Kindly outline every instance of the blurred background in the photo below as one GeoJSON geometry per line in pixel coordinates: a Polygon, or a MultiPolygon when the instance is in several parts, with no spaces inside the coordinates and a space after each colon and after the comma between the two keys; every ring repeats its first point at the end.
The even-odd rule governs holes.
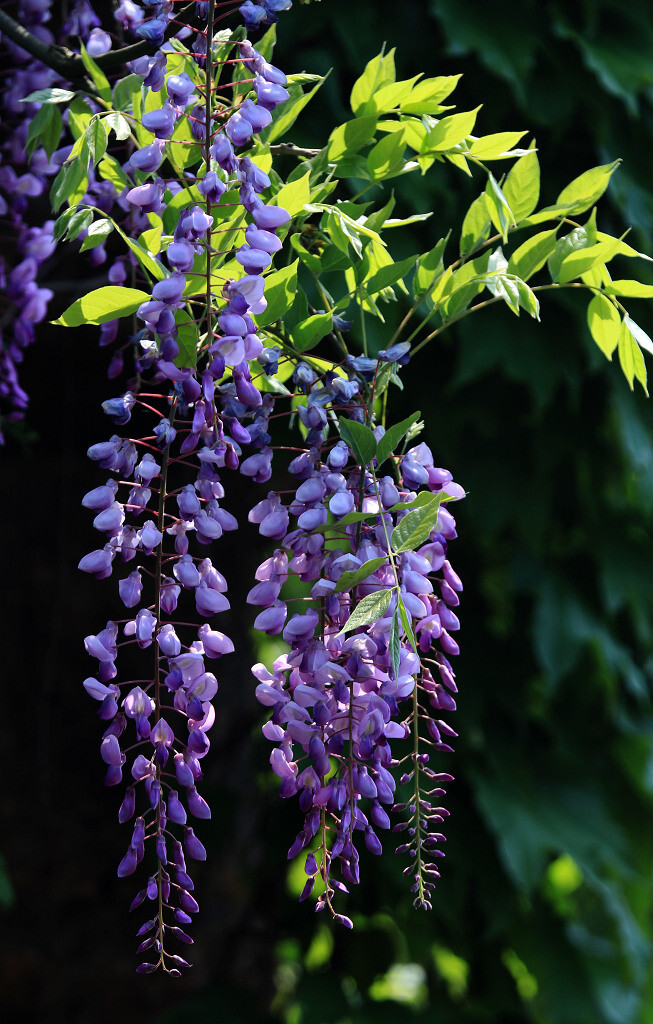
{"type": "MultiPolygon", "coordinates": [[[[413,912],[398,858],[362,854],[361,885],[346,904],[356,928],[349,934],[297,902],[303,871],[285,860],[300,821],[296,806],[277,799],[249,665],[270,652],[254,644],[247,615],[225,625],[240,652],[219,665],[221,686],[204,789],[215,816],[200,830],[210,857],[197,873],[194,966],[182,980],[134,975],[135,922],[126,911],[139,882],[115,878],[128,836],[117,823],[118,794],[102,786],[98,720],[80,683],[91,670],[81,640],[117,612],[112,580],[97,583],[77,573],[77,562],[96,542],[81,496],[100,480],[84,452],[111,432],[98,404],[119,390],[103,380],[107,361],[92,335],[46,327],[27,357],[24,379],[32,396],[28,425],[1,451],[4,506],[2,784],[0,1006],[28,1021],[193,1023],[366,1024],[421,1021],[437,1024],[644,1024],[653,1021],[653,705],[653,548],[653,407],[594,346],[585,323],[586,300],[563,297],[543,301],[541,325],[494,307],[451,328],[405,370],[406,390],[395,398],[394,421],[420,407],[437,465],[447,466],[469,494],[457,511],[458,536],[451,561],[464,579],[456,752],[438,765],[457,777],[449,787],[446,856],[431,915],[413,912]]],[[[282,15],[274,62],[288,71],[333,72],[290,135],[298,145],[323,145],[332,127],[347,119],[350,85],[383,44],[396,47],[397,76],[464,74],[453,98],[459,110],[483,104],[477,132],[528,129],[538,141],[545,204],[583,169],[621,157],[623,161],[599,207],[598,227],[619,235],[630,225],[632,244],[653,254],[653,4],[645,0],[521,1],[419,0],[404,4],[323,0],[282,15]]],[[[396,179],[396,215],[435,210],[433,218],[397,236],[396,258],[431,246],[453,226],[456,238],[464,211],[483,185],[437,163],[429,173],[396,179]]],[[[239,540],[221,553],[233,608],[241,608],[262,552],[255,531],[244,522],[239,540]]],[[[50,272],[55,314],[77,295],[65,252],[50,272]]],[[[224,506],[236,513],[245,506],[244,483],[235,477],[224,506]]],[[[651,304],[632,299],[633,316],[653,334],[651,304]]],[[[636,273],[651,284],[653,276],[642,263],[636,273]]]]}

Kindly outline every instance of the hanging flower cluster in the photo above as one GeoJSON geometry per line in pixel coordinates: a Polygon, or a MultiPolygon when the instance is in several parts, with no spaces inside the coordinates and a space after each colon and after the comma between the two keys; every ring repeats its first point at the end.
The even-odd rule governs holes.
{"type": "Polygon", "coordinates": [[[448,471],[435,467],[427,444],[414,447],[394,466],[397,476],[377,476],[377,469],[391,450],[383,445],[384,429],[364,427],[366,378],[372,377],[372,396],[379,364],[372,360],[350,360],[348,379],[332,374],[320,380],[307,364],[299,364],[293,377],[306,393],[306,405],[298,407],[309,447],[288,466],[298,483],[287,507],[273,491],[249,513],[261,532],[281,545],[259,567],[247,602],[262,608],[254,625],[268,634],[282,634],[291,651],[277,658],[270,672],[262,663],[254,666],[258,700],[273,711],[263,735],[275,744],[269,759],[283,797],[298,796],[305,825],[288,851],[291,858],[311,844],[305,863],[307,882],[300,898],[304,900],[321,880],[317,911],[328,906],[340,922],[351,928],[351,920],[333,911],[333,893],[359,881],[358,832],[371,853],[383,852],[378,830],[392,827],[388,810],[409,811],[409,817],[393,827],[395,832],[407,829],[407,840],[396,851],[410,854],[416,907],[430,908],[428,894],[438,873],[429,858],[443,855],[434,847],[444,838],[436,829],[448,812],[431,801],[443,792],[437,784],[452,777],[432,770],[421,748],[425,741],[438,750],[451,750],[447,740],[456,734],[449,724],[428,713],[454,710],[456,686],[449,656],[459,653],[453,633],[460,628],[455,611],[463,585],[447,559],[448,542],[456,537],[455,520],[443,503],[465,496],[448,471]],[[290,614],[282,590],[290,575],[307,584],[303,609],[290,614]],[[328,416],[345,413],[350,419],[340,420],[347,441],[328,438],[328,416]],[[411,754],[394,759],[390,744],[411,737],[415,740],[411,754]],[[408,803],[395,801],[396,781],[414,787],[408,803]],[[408,759],[410,766],[397,777],[396,768],[408,759]],[[427,737],[419,737],[420,722],[425,722],[427,737]]]}

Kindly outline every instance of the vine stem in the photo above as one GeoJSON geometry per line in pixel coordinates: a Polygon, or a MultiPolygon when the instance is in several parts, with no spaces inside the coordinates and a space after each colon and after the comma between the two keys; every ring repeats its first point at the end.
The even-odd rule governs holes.
{"type": "MultiPolygon", "coordinates": [[[[161,603],[163,559],[163,530],[162,537],[157,549],[155,583],[155,599],[154,603],[157,633],[161,626],[161,603]]],[[[161,966],[165,971],[163,944],[163,871],[160,859],[157,874],[157,889],[159,932],[161,947],[159,958],[161,966]]],[[[167,486],[167,476],[169,461],[169,451],[167,447],[163,454],[161,469],[161,484],[159,492],[158,521],[163,524],[167,486]]],[[[154,642],[155,654],[154,695],[156,720],[159,720],[161,708],[160,650],[158,643],[154,642]]],[[[161,798],[157,804],[157,833],[161,832],[161,798]]],[[[162,769],[157,761],[156,772],[156,778],[160,787],[162,769]]],[[[176,401],[172,406],[169,423],[173,424],[176,406],[176,401]]]]}

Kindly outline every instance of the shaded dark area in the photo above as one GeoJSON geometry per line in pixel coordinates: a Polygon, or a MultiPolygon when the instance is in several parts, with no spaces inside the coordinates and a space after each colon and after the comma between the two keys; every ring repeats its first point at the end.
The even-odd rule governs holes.
{"type": "MultiPolygon", "coordinates": [[[[106,354],[98,350],[94,334],[47,327],[27,356],[26,378],[32,398],[27,430],[2,451],[5,518],[4,631],[6,641],[1,852],[6,865],[0,975],[3,1011],[30,1020],[79,1022],[282,1021],[286,1024],[372,1024],[416,1018],[446,1024],[642,1024],[653,1020],[651,959],[653,818],[652,605],[653,411],[593,345],[585,324],[585,302],[543,302],[541,325],[496,309],[470,317],[416,359],[393,406],[393,420],[420,407],[433,453],[467,489],[451,558],[464,580],[456,753],[441,767],[457,775],[448,797],[447,857],[431,915],[412,911],[398,858],[362,855],[362,885],[349,901],[355,932],[335,931],[289,891],[285,853],[297,829],[297,809],[276,799],[251,678],[250,616],[238,614],[226,627],[240,652],[217,667],[221,690],[204,787],[215,816],[201,831],[210,856],[195,880],[201,911],[194,925],[193,969],[182,980],[134,976],[135,924],[126,911],[139,882],[114,876],[127,839],[117,821],[118,793],[102,786],[98,720],[80,684],[92,666],[80,641],[117,612],[113,580],[97,583],[76,571],[78,559],[96,544],[81,496],[103,479],[84,452],[112,432],[98,404],[120,389],[105,380],[106,354]]],[[[325,0],[297,8],[281,20],[276,62],[289,71],[334,72],[291,134],[296,143],[317,146],[346,115],[349,86],[384,42],[397,48],[398,76],[465,73],[454,98],[460,110],[484,102],[480,132],[530,128],[538,138],[546,202],[586,167],[622,156],[625,161],[600,207],[599,226],[619,234],[631,224],[636,245],[653,252],[649,158],[653,148],[653,7],[642,0],[625,8],[614,0],[482,5],[469,0],[391,5],[325,0]]],[[[453,225],[454,233],[479,186],[437,165],[423,178],[413,174],[396,182],[400,212],[435,210],[432,221],[397,239],[397,255],[428,248],[453,225]]],[[[231,607],[241,609],[260,555],[258,535],[240,510],[241,530],[215,556],[230,583],[231,607]]],[[[258,499],[232,474],[224,506],[235,513],[258,499]]],[[[93,273],[82,260],[52,267],[50,281],[93,273]]],[[[651,309],[639,300],[639,321],[651,334],[651,309]]]]}

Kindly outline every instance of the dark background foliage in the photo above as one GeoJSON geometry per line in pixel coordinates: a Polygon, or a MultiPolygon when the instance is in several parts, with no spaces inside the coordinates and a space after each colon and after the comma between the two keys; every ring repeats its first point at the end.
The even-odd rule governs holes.
{"type": "MultiPolygon", "coordinates": [[[[80,577],[75,564],[94,543],[88,515],[79,505],[82,494],[100,480],[84,456],[88,445],[108,434],[98,404],[116,389],[104,381],[105,358],[90,335],[45,328],[27,360],[26,376],[33,398],[27,430],[2,452],[5,515],[3,763],[2,1008],[29,1020],[78,1022],[281,1021],[285,1024],[371,1024],[410,1019],[449,1024],[643,1024],[653,1020],[652,925],[653,782],[652,633],[653,411],[593,345],[584,321],[585,302],[545,300],[540,325],[495,308],[452,328],[408,368],[393,419],[420,407],[434,455],[467,489],[452,559],[465,579],[457,750],[442,767],[457,776],[450,788],[447,857],[431,915],[412,911],[397,858],[363,856],[362,885],[348,903],[357,928],[345,934],[295,901],[298,884],[284,857],[298,824],[296,808],[276,800],[250,674],[250,620],[239,612],[227,628],[242,652],[224,664],[206,785],[215,816],[201,834],[211,853],[196,882],[202,910],[195,926],[194,968],[182,981],[133,975],[134,922],[125,914],[134,888],[114,875],[127,838],[116,822],[117,793],[102,788],[98,722],[80,684],[90,668],[80,640],[116,612],[113,585],[80,577]]],[[[275,62],[289,71],[334,72],[291,134],[296,143],[322,145],[331,127],[346,118],[350,84],[384,42],[397,48],[398,77],[464,72],[454,98],[460,110],[482,103],[479,132],[529,128],[537,138],[547,203],[582,169],[622,156],[624,162],[599,209],[599,227],[619,234],[630,224],[636,244],[653,253],[653,204],[649,168],[653,145],[653,8],[647,0],[566,2],[446,0],[395,4],[322,0],[283,16],[275,62]]],[[[438,164],[428,175],[397,179],[401,212],[435,210],[434,217],[398,246],[427,248],[460,220],[480,187],[438,164]]],[[[246,525],[224,553],[234,609],[242,606],[257,560],[256,533],[246,525]]],[[[63,307],[70,265],[65,258],[51,269],[63,307]]],[[[226,505],[235,511],[244,504],[244,484],[234,478],[226,505]]],[[[653,317],[643,302],[638,320],[651,333],[653,317]]]]}

